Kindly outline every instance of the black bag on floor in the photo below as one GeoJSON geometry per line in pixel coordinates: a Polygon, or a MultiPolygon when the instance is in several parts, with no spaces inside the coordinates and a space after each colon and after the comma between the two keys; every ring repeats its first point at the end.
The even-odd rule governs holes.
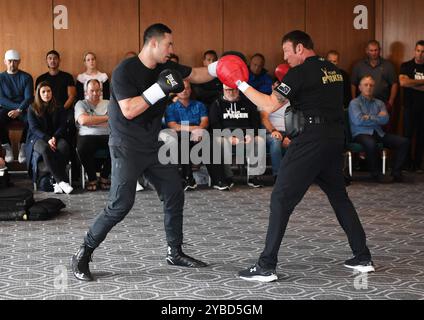
{"type": "Polygon", "coordinates": [[[25,220],[28,210],[34,203],[33,193],[30,189],[12,187],[14,188],[10,188],[0,189],[0,220],[6,221],[15,220],[25,220]]]}
{"type": "Polygon", "coordinates": [[[4,169],[0,169],[0,189],[6,188],[10,186],[10,183],[8,171],[6,168],[2,168],[4,169]]]}
{"type": "Polygon", "coordinates": [[[29,212],[27,216],[27,220],[34,221],[43,220],[47,220],[53,218],[59,214],[61,209],[65,208],[67,206],[59,199],[49,198],[36,202],[30,209],[29,207],[29,212]]]}

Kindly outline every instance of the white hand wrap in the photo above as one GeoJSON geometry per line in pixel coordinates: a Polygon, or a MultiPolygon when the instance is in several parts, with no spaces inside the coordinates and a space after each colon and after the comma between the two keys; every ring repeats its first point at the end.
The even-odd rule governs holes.
{"type": "Polygon", "coordinates": [[[163,91],[157,82],[155,84],[151,86],[151,87],[144,91],[142,96],[150,106],[154,105],[156,102],[166,97],[165,93],[163,91]]]}
{"type": "Polygon", "coordinates": [[[236,84],[239,90],[243,93],[249,88],[251,87],[247,82],[238,80],[236,84]]]}
{"type": "Polygon", "coordinates": [[[216,61],[208,65],[208,72],[211,76],[216,78],[217,76],[217,72],[216,72],[218,61],[216,61]]]}

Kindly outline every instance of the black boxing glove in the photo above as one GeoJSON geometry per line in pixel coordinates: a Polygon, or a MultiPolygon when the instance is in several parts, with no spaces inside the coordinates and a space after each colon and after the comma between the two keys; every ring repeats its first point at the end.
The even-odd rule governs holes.
{"type": "Polygon", "coordinates": [[[160,100],[167,97],[171,93],[181,93],[184,89],[184,85],[182,77],[177,70],[166,69],[159,74],[157,82],[143,92],[142,97],[150,107],[156,103],[160,100]]]}

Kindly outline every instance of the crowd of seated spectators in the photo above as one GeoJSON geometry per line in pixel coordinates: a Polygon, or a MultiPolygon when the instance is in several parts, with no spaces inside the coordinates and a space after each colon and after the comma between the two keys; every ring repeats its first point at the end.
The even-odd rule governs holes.
{"type": "MultiPolygon", "coordinates": [[[[72,181],[68,181],[65,170],[69,161],[82,164],[88,177],[87,191],[109,190],[110,158],[108,147],[108,137],[109,133],[107,107],[111,91],[108,74],[98,70],[96,53],[88,52],[82,57],[83,71],[74,79],[71,74],[60,69],[61,58],[59,52],[52,50],[46,53],[47,72],[36,77],[34,94],[33,76],[20,69],[21,55],[17,50],[6,50],[4,58],[6,70],[0,74],[0,138],[1,142],[0,169],[15,161],[7,127],[13,121],[21,121],[23,130],[19,147],[18,162],[27,164],[29,174],[35,183],[39,183],[38,170],[40,160],[50,173],[53,192],[72,193],[72,181]],[[101,151],[104,155],[97,161],[95,156],[101,151]]],[[[364,147],[368,168],[373,179],[379,181],[378,155],[375,144],[379,142],[394,152],[391,171],[395,181],[402,181],[402,170],[406,168],[420,173],[424,149],[424,41],[417,41],[413,59],[402,64],[399,76],[391,62],[381,57],[381,51],[379,41],[371,40],[366,45],[364,58],[355,64],[350,75],[341,69],[344,80],[344,99],[342,108],[348,110],[353,139],[364,147]],[[395,135],[391,113],[400,87],[405,88],[404,115],[404,137],[395,135]]],[[[233,136],[215,141],[223,148],[233,149],[240,144],[257,151],[264,144],[269,155],[267,159],[273,178],[277,176],[281,161],[291,141],[285,134],[284,118],[285,106],[272,114],[260,112],[236,89],[226,87],[217,78],[205,84],[192,84],[185,82],[185,90],[169,99],[169,105],[164,116],[164,128],[175,130],[177,138],[175,142],[180,147],[182,132],[189,133],[191,148],[201,141],[204,130],[223,129],[242,129],[243,139],[233,136]],[[258,134],[258,129],[265,129],[266,140],[258,134]],[[248,133],[247,129],[252,129],[254,134],[248,133]]],[[[248,64],[250,85],[263,93],[270,94],[278,81],[273,73],[265,69],[265,56],[259,52],[251,56],[248,64]]],[[[213,187],[219,190],[230,190],[234,184],[231,166],[222,162],[220,164],[206,163],[213,187]]],[[[182,182],[186,191],[193,190],[197,187],[191,163],[182,163],[179,159],[182,182]]],[[[203,67],[219,59],[215,50],[206,50],[202,58],[203,67]]],[[[252,187],[261,187],[264,183],[254,174],[250,174],[246,184],[252,187]]],[[[335,50],[330,50],[325,58],[336,65],[340,62],[340,54],[335,50]]],[[[137,52],[127,52],[123,58],[137,56],[137,52]]],[[[174,54],[169,58],[178,63],[180,58],[174,54]]]]}

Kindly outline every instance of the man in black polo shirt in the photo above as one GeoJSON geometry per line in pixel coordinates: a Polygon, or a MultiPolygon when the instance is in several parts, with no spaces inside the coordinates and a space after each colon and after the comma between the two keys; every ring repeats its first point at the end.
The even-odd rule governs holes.
{"type": "MultiPolygon", "coordinates": [[[[362,78],[367,75],[371,75],[375,81],[375,90],[374,94],[376,98],[383,101],[386,105],[387,110],[391,115],[399,88],[396,72],[393,64],[389,61],[381,57],[381,47],[379,42],[375,40],[370,40],[365,49],[367,57],[356,63],[352,69],[351,78],[351,89],[352,99],[356,98],[359,92],[359,85],[362,78]]],[[[390,129],[390,123],[386,129],[390,129]]]]}
{"type": "Polygon", "coordinates": [[[411,171],[421,170],[422,160],[424,149],[424,40],[421,40],[416,43],[414,57],[413,59],[402,64],[400,70],[399,81],[402,88],[404,88],[404,129],[405,135],[412,143],[415,135],[415,144],[410,144],[411,149],[415,150],[414,155],[410,149],[409,156],[409,163],[411,171]]]}
{"type": "Polygon", "coordinates": [[[303,133],[293,138],[281,165],[271,198],[271,210],[265,248],[256,264],[248,269],[238,272],[242,279],[269,282],[277,279],[276,270],[278,252],[291,214],[312,183],[317,183],[326,194],[336,214],[338,220],[347,235],[354,257],[345,262],[345,266],[362,272],[374,271],[371,255],[366,243],[366,237],[355,209],[346,192],[342,168],[342,158],[344,143],[343,116],[343,78],[338,68],[333,64],[317,56],[313,50],[313,43],[309,35],[301,31],[293,31],[284,36],[282,43],[284,56],[292,68],[288,72],[271,96],[262,94],[252,88],[246,82],[236,81],[238,88],[263,111],[272,112],[284,105],[289,99],[293,109],[303,112],[306,122],[303,133]]]}
{"type": "Polygon", "coordinates": [[[163,115],[166,109],[167,95],[184,91],[183,78],[196,83],[207,82],[214,78],[208,72],[208,68],[190,68],[168,60],[173,51],[172,31],[164,24],[154,24],[146,29],[144,36],[144,45],[139,55],[125,60],[118,65],[112,74],[112,92],[108,112],[111,132],[109,144],[112,163],[112,181],[108,204],[95,219],[88,232],[81,247],[72,259],[72,270],[76,278],[86,281],[92,280],[89,265],[92,253],[106,237],[109,231],[126,216],[134,204],[137,178],[143,174],[152,182],[156,189],[161,191],[164,203],[164,220],[168,251],[166,259],[168,264],[189,267],[206,267],[205,263],[185,255],[181,248],[183,240],[183,216],[184,194],[177,166],[160,164],[158,157],[158,152],[161,145],[158,139],[163,115]]]}

